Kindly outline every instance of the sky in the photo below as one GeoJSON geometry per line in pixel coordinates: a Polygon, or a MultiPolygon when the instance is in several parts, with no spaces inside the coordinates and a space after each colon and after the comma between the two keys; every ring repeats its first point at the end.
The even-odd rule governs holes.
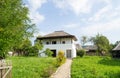
{"type": "Polygon", "coordinates": [[[43,35],[42,36],[52,32],[62,30],[76,36],[78,39],[79,41],[80,39],[80,37],[84,35],[89,37],[97,35],[98,33],[103,35],[107,37],[109,39],[110,43],[115,43],[115,42],[120,40],[120,0],[24,0],[25,5],[29,8],[29,16],[32,20],[32,22],[36,24],[38,32],[34,34],[35,37],[39,35],[43,35]]]}

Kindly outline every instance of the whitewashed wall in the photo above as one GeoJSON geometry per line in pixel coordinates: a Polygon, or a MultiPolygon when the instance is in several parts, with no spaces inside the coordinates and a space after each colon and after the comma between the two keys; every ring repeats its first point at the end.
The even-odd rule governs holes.
{"type": "MultiPolygon", "coordinates": [[[[43,52],[44,51],[48,48],[52,50],[56,50],[56,54],[58,54],[58,50],[59,51],[61,50],[65,52],[65,57],[66,55],[66,50],[68,50],[68,49],[72,51],[71,54],[72,59],[73,58],[76,57],[76,48],[74,40],[70,38],[61,38],[57,39],[46,39],[42,40],[43,45],[44,47],[42,51],[39,52],[43,52]],[[57,43],[56,44],[52,44],[52,41],[56,41],[57,43]],[[65,41],[65,44],[62,44],[62,41],[65,41]],[[46,44],[46,42],[49,42],[51,44],[46,44]]],[[[45,54],[41,54],[41,56],[45,56],[45,54]]]]}

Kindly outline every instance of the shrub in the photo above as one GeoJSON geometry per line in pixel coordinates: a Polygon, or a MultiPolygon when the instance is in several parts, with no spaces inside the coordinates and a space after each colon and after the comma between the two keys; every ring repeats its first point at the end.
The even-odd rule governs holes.
{"type": "Polygon", "coordinates": [[[57,67],[65,63],[66,59],[64,55],[64,52],[63,51],[60,51],[59,50],[58,55],[56,59],[56,65],[57,67]]]}
{"type": "Polygon", "coordinates": [[[85,50],[81,49],[82,50],[77,50],[77,55],[81,57],[83,57],[85,54],[85,50]]]}
{"type": "Polygon", "coordinates": [[[53,53],[48,47],[45,51],[45,54],[49,57],[51,57],[53,53]]]}
{"type": "Polygon", "coordinates": [[[44,69],[42,73],[42,78],[48,78],[54,73],[56,69],[52,66],[48,66],[50,67],[44,69]]]}
{"type": "Polygon", "coordinates": [[[33,46],[29,49],[28,54],[28,56],[38,56],[38,54],[39,50],[34,46],[33,46]]]}

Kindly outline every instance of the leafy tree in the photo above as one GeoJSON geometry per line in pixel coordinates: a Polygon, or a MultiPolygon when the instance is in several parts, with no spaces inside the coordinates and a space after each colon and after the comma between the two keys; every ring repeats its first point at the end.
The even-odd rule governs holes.
{"type": "Polygon", "coordinates": [[[91,40],[94,44],[95,46],[96,44],[97,48],[98,52],[100,52],[103,56],[104,53],[102,52],[108,52],[110,48],[109,40],[107,39],[108,38],[102,35],[98,34],[96,36],[91,38],[91,40]]]}
{"type": "Polygon", "coordinates": [[[40,40],[36,40],[36,41],[34,45],[38,50],[42,50],[43,46],[40,40]]]}
{"type": "Polygon", "coordinates": [[[34,45],[35,46],[32,46],[30,50],[32,51],[29,52],[29,56],[37,56],[40,49],[41,51],[43,47],[43,46],[41,42],[42,41],[37,40],[34,45]]]}
{"type": "Polygon", "coordinates": [[[24,39],[21,44],[13,47],[14,52],[17,53],[19,54],[17,55],[23,55],[28,56],[29,52],[30,51],[31,51],[32,44],[30,40],[28,39],[24,39]]]}
{"type": "Polygon", "coordinates": [[[42,50],[43,46],[40,41],[36,41],[33,47],[32,44],[30,40],[28,39],[24,39],[26,40],[23,40],[21,44],[18,46],[14,47],[15,54],[16,53],[18,53],[18,55],[29,56],[37,56],[40,49],[41,50],[42,50]]]}
{"type": "Polygon", "coordinates": [[[82,45],[85,45],[88,41],[88,40],[87,36],[83,36],[82,35],[81,40],[82,45]]]}
{"type": "Polygon", "coordinates": [[[34,24],[31,24],[31,22],[28,16],[28,8],[26,7],[25,6],[22,1],[23,0],[0,0],[0,58],[5,58],[5,56],[7,53],[13,46],[21,44],[21,42],[22,40],[32,36],[33,33],[35,29],[33,28],[35,28],[34,24]]]}
{"type": "Polygon", "coordinates": [[[114,45],[113,43],[113,48],[115,48],[120,42],[120,41],[116,41],[114,45]]]}

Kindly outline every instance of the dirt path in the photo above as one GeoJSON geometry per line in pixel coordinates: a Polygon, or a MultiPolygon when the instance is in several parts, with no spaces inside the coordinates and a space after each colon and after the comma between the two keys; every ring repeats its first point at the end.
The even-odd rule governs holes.
{"type": "Polygon", "coordinates": [[[70,76],[71,66],[72,60],[71,59],[67,59],[65,64],[64,64],[57,69],[57,71],[49,78],[72,78],[70,76]]]}

